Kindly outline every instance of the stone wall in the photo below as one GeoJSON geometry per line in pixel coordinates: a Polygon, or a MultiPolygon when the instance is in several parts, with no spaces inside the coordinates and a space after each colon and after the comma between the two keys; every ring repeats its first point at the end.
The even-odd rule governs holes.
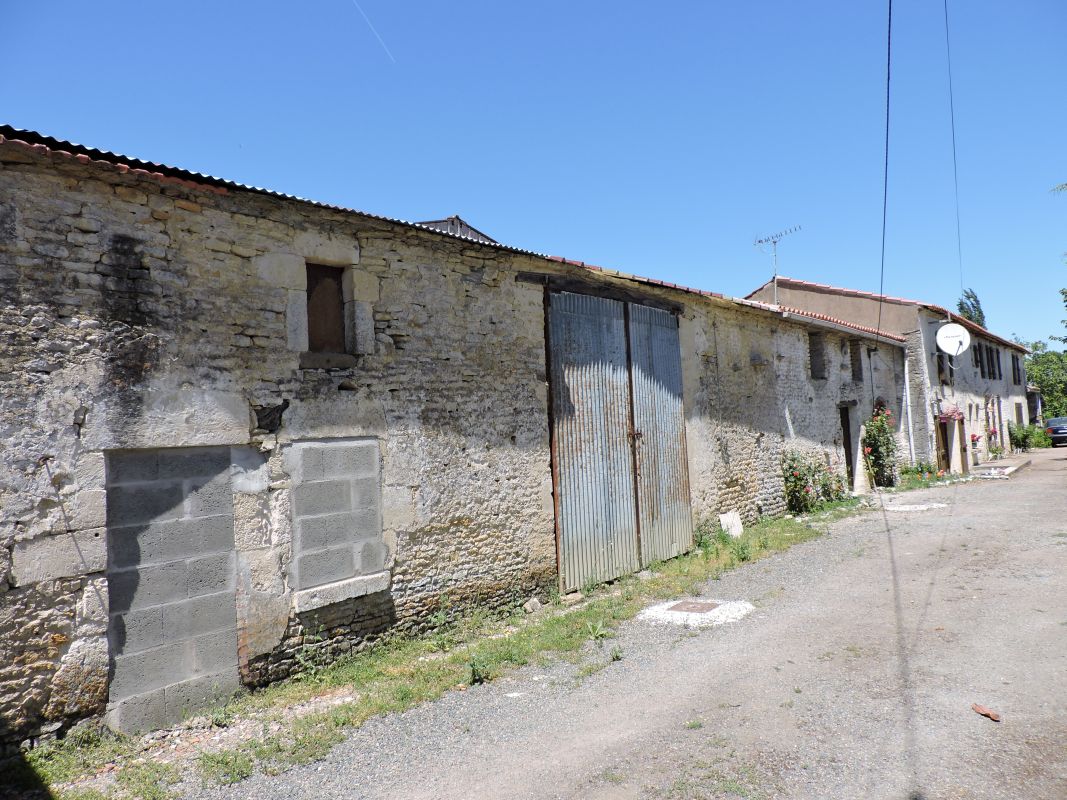
{"type": "MultiPolygon", "coordinates": [[[[796,451],[816,456],[841,475],[845,474],[845,446],[839,408],[849,408],[855,491],[868,487],[858,448],[864,422],[870,418],[876,401],[882,401],[901,421],[904,395],[902,349],[884,341],[871,355],[874,342],[862,337],[863,381],[853,381],[849,343],[858,336],[816,328],[822,335],[827,369],[825,379],[811,378],[808,345],[812,325],[785,321],[773,314],[712,306],[686,314],[683,326],[683,362],[686,366],[686,403],[691,492],[695,516],[701,518],[736,509],[748,523],[761,516],[785,512],[781,463],[787,452],[796,451]]],[[[903,448],[905,443],[902,426],[897,438],[903,448]]]]}
{"type": "MultiPolygon", "coordinates": [[[[196,461],[209,451],[220,459],[212,497],[232,511],[232,589],[236,624],[236,663],[241,682],[254,686],[286,676],[311,652],[329,658],[360,647],[387,632],[426,628],[434,611],[476,603],[501,608],[557,583],[548,426],[543,287],[521,277],[533,272],[679,305],[691,494],[696,517],[739,508],[748,520],[783,510],[780,457],[790,447],[816,452],[837,470],[843,462],[838,405],[853,409],[854,442],[877,394],[899,413],[900,349],[885,344],[875,359],[875,392],[850,380],[847,332],[823,330],[829,371],[825,379],[811,379],[807,346],[812,324],[737,304],[647,285],[502,248],[310,203],[141,174],[6,142],[0,146],[0,424],[8,445],[0,456],[0,716],[8,738],[46,732],[108,707],[109,664],[124,654],[107,645],[108,620],[127,620],[119,573],[131,565],[122,554],[122,487],[139,458],[145,483],[159,482],[159,458],[196,461]],[[342,277],[346,354],[308,353],[306,264],[332,266],[342,277]],[[333,528],[311,496],[340,481],[349,488],[328,491],[346,525],[333,528]],[[350,553],[327,575],[320,553],[350,553]]],[[[147,517],[134,525],[197,524],[195,476],[182,476],[181,517],[147,517]]],[[[196,599],[187,595],[160,600],[157,607],[196,599]]],[[[193,670],[175,681],[204,676],[194,656],[193,670]]],[[[114,686],[113,711],[123,698],[114,686]]]]}
{"type": "Polygon", "coordinates": [[[305,631],[359,642],[365,633],[420,624],[439,604],[519,599],[554,582],[555,566],[546,403],[542,289],[515,281],[516,268],[544,262],[409,227],[266,196],[184,185],[5,143],[0,146],[0,338],[0,426],[6,441],[0,471],[0,626],[6,625],[0,660],[0,715],[16,737],[104,709],[108,678],[106,549],[108,452],[207,447],[230,448],[240,675],[248,683],[282,675],[305,631]],[[328,610],[297,602],[291,580],[294,478],[286,454],[302,443],[340,438],[376,442],[380,520],[362,541],[358,557],[384,566],[387,586],[352,586],[347,597],[327,596],[328,610]],[[353,328],[350,357],[335,367],[307,368],[300,332],[306,261],[344,269],[346,302],[353,328]],[[89,680],[60,680],[74,670],[96,670],[89,680]],[[90,585],[98,602],[91,609],[84,595],[90,585]],[[17,621],[41,615],[37,628],[17,621]]]}

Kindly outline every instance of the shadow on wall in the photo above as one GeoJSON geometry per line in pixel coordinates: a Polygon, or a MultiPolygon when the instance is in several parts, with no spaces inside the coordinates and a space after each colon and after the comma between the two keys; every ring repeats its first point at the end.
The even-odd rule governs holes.
{"type": "Polygon", "coordinates": [[[0,717],[0,800],[19,798],[19,800],[50,800],[56,796],[51,792],[18,745],[18,734],[10,729],[0,717]]]}

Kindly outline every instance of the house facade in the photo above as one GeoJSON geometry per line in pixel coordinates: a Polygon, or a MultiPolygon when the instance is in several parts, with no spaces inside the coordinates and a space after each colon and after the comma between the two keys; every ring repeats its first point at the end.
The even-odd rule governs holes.
{"type": "Polygon", "coordinates": [[[778,276],[748,296],[769,303],[775,297],[782,308],[794,307],[837,317],[903,336],[907,343],[907,362],[911,417],[907,422],[907,433],[914,459],[957,473],[966,473],[977,460],[986,460],[999,449],[1008,449],[1008,424],[1027,425],[1031,422],[1024,362],[1027,349],[941,307],[928,303],[867,293],[778,276]],[[949,322],[962,324],[971,335],[970,349],[955,358],[939,351],[935,339],[938,328],[949,322]]]}
{"type": "Polygon", "coordinates": [[[113,727],[132,732],[165,725],[238,689],[285,678],[308,648],[338,658],[385,634],[426,628],[433,613],[476,604],[509,608],[534,593],[608,580],[691,549],[694,524],[734,509],[747,520],[784,511],[781,459],[791,450],[810,453],[863,488],[857,441],[876,403],[906,417],[904,338],[830,317],[668,285],[426,226],[323,205],[11,129],[0,130],[0,430],[0,729],[9,741],[47,734],[85,716],[105,714],[113,727]]]}

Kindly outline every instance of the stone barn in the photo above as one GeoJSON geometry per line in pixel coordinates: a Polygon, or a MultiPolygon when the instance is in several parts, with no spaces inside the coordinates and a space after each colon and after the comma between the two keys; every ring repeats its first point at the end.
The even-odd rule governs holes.
{"type": "Polygon", "coordinates": [[[903,339],[836,319],[688,289],[520,250],[445,225],[408,223],[329,206],[7,128],[0,128],[0,524],[0,732],[8,741],[46,735],[93,714],[128,732],[163,726],[232,692],[287,677],[306,645],[336,658],[388,632],[419,630],[440,608],[509,607],[532,595],[611,579],[691,549],[695,523],[733,509],[747,520],[784,511],[781,459],[789,449],[815,453],[862,490],[857,441],[876,402],[903,411],[903,339]]]}

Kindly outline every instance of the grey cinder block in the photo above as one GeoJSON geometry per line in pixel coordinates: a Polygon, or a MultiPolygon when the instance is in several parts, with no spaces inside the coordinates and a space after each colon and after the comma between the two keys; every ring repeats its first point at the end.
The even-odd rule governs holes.
{"type": "Polygon", "coordinates": [[[302,482],[310,482],[319,481],[324,478],[324,459],[323,448],[307,446],[300,447],[300,469],[299,480],[302,482]]]}
{"type": "Polygon", "coordinates": [[[183,494],[181,485],[177,483],[170,484],[158,483],[154,484],[113,486],[107,490],[107,521],[109,527],[139,524],[164,519],[177,518],[183,516],[183,494]]]}
{"type": "Polygon", "coordinates": [[[228,470],[210,478],[198,478],[189,482],[186,508],[189,516],[196,517],[233,514],[233,500],[228,470]]]}
{"type": "Polygon", "coordinates": [[[159,476],[161,479],[172,478],[210,477],[224,474],[228,477],[230,466],[230,449],[226,447],[213,447],[211,448],[185,448],[165,449],[157,451],[159,476]]]}
{"type": "Polygon", "coordinates": [[[343,446],[333,446],[323,449],[323,465],[324,477],[328,478],[337,477],[375,477],[379,471],[379,450],[376,442],[366,442],[343,446]]]}
{"type": "Polygon", "coordinates": [[[234,560],[232,552],[209,555],[191,559],[187,562],[188,566],[188,576],[187,581],[189,597],[216,593],[234,588],[234,560]]]}
{"type": "Polygon", "coordinates": [[[180,600],[187,596],[187,572],[185,563],[179,561],[135,570],[131,569],[111,572],[108,576],[110,607],[112,614],[180,600]]]}
{"type": "Polygon", "coordinates": [[[156,606],[148,609],[134,610],[112,615],[108,627],[108,637],[112,655],[121,655],[133,653],[156,647],[164,643],[164,610],[168,606],[156,606]]]}
{"type": "Polygon", "coordinates": [[[228,515],[221,515],[185,520],[183,524],[187,528],[189,537],[192,544],[193,552],[205,553],[226,552],[234,550],[234,524],[233,517],[228,515]]]}
{"type": "Polygon", "coordinates": [[[353,501],[353,507],[360,509],[378,509],[380,502],[380,488],[378,476],[373,477],[359,478],[353,481],[354,494],[353,501]]]}
{"type": "Polygon", "coordinates": [[[235,596],[233,592],[222,592],[194,597],[184,601],[170,604],[161,607],[163,638],[168,642],[180,641],[201,634],[236,627],[235,596]]]}
{"type": "Polygon", "coordinates": [[[293,490],[295,513],[299,515],[325,514],[348,511],[350,507],[351,495],[349,482],[345,481],[325,481],[301,484],[293,490]]]}
{"type": "Polygon", "coordinates": [[[299,532],[298,551],[304,551],[313,550],[350,543],[354,538],[356,518],[352,513],[336,514],[303,518],[299,524],[299,532]]]}
{"type": "Polygon", "coordinates": [[[167,725],[164,690],[160,689],[136,696],[110,705],[106,713],[106,722],[111,728],[131,735],[161,728],[167,725]]]}
{"type": "Polygon", "coordinates": [[[158,478],[158,467],[157,450],[144,450],[124,452],[113,452],[106,455],[106,478],[108,484],[116,484],[134,481],[136,482],[153,481],[158,478]]]}
{"type": "Polygon", "coordinates": [[[386,552],[386,548],[383,542],[372,540],[363,543],[360,547],[360,574],[371,574],[383,570],[385,565],[386,552]]]}
{"type": "Polygon", "coordinates": [[[178,722],[198,710],[211,705],[224,702],[234,695],[241,687],[238,668],[234,666],[209,675],[198,676],[169,685],[164,689],[165,701],[165,714],[169,724],[178,722]]]}
{"type": "Polygon", "coordinates": [[[298,567],[297,571],[300,588],[306,588],[338,580],[353,575],[354,569],[354,561],[351,546],[320,551],[300,556],[298,560],[298,567]]]}
{"type": "Polygon", "coordinates": [[[174,682],[175,678],[190,674],[191,670],[190,646],[188,642],[181,642],[136,653],[114,656],[115,669],[110,688],[110,697],[116,700],[123,699],[164,687],[174,682]]]}
{"type": "Polygon", "coordinates": [[[217,631],[196,636],[192,641],[193,647],[193,668],[196,674],[209,674],[233,666],[237,661],[237,635],[235,627],[228,630],[217,631]]]}

